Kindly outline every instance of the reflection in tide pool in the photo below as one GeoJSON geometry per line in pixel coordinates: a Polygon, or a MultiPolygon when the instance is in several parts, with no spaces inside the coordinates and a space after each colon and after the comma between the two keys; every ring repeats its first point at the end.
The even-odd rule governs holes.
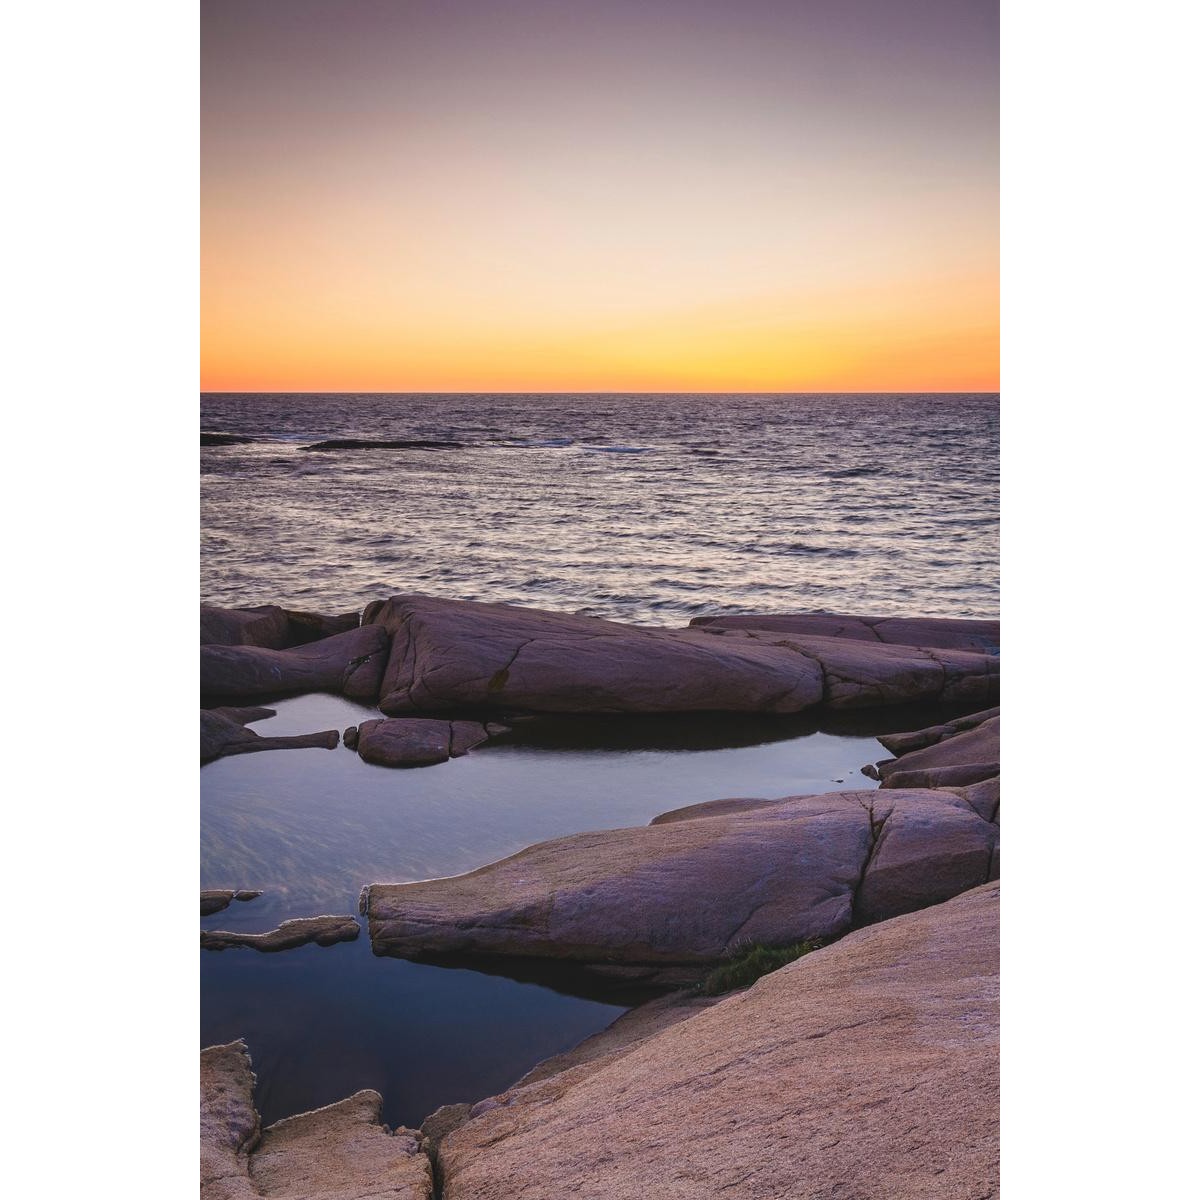
{"type": "MultiPolygon", "coordinates": [[[[671,808],[732,795],[778,796],[874,786],[857,768],[886,755],[865,728],[843,720],[836,733],[805,720],[694,716],[621,721],[595,718],[531,723],[459,760],[423,769],[393,770],[370,766],[346,749],[274,751],[219,760],[202,769],[202,887],[263,888],[265,896],[203,919],[203,928],[266,930],[289,916],[356,912],[360,888],[368,882],[401,882],[467,872],[539,840],[576,832],[641,824],[671,808]]],[[[540,1060],[609,1025],[623,1007],[497,976],[372,956],[365,930],[357,942],[267,955],[243,949],[202,953],[202,1045],[246,1038],[258,1077],[260,1110],[266,1123],[373,1086],[383,1094],[386,1122],[415,1124],[441,1104],[481,1098],[502,1089],[540,1060]]],[[[264,735],[339,729],[379,714],[339,698],[309,695],[276,703],[277,716],[251,727],[264,735]]],[[[943,716],[925,710],[874,716],[872,730],[919,727],[943,716]]]]}

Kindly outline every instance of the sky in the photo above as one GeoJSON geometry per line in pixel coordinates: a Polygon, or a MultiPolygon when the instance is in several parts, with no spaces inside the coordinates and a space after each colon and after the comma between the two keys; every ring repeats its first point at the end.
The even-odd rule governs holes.
{"type": "Polygon", "coordinates": [[[993,0],[202,0],[201,389],[217,391],[998,391],[998,11],[993,0]]]}

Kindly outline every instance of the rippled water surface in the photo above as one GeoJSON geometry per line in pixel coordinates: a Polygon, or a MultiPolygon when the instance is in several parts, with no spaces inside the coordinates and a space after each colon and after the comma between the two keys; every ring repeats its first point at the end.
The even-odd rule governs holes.
{"type": "Polygon", "coordinates": [[[217,395],[202,396],[202,429],[257,439],[202,448],[202,597],[222,604],[275,603],[332,610],[358,609],[369,598],[405,591],[511,602],[652,623],[680,623],[697,614],[725,611],[835,610],[889,615],[998,616],[998,398],[993,395],[217,395]],[[441,448],[306,449],[329,439],[440,442],[441,448]]]}
{"type": "MultiPolygon", "coordinates": [[[[356,912],[359,892],[365,882],[398,882],[463,873],[543,839],[586,830],[638,825],[671,808],[730,795],[772,796],[876,787],[857,768],[884,755],[872,732],[926,725],[946,714],[929,710],[890,710],[869,716],[766,718],[690,714],[685,717],[564,719],[530,723],[460,759],[417,770],[391,770],[367,764],[345,747],[264,752],[221,759],[202,768],[201,887],[262,888],[264,896],[201,919],[208,929],[266,930],[288,917],[356,912]]],[[[266,955],[245,949],[201,953],[201,1046],[246,1038],[258,1077],[257,1101],[265,1122],[332,1102],[367,1086],[381,1091],[386,1121],[416,1125],[438,1105],[477,1099],[505,1088],[534,1064],[608,1025],[635,997],[554,977],[523,978],[374,957],[364,931],[356,942],[266,955]]],[[[276,702],[277,716],[253,726],[264,735],[343,727],[373,714],[339,697],[310,695],[276,702]]]]}

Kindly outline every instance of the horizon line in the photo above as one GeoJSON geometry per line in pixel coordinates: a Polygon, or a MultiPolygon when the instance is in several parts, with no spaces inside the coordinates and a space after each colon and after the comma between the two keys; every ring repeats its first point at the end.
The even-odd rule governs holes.
{"type": "Polygon", "coordinates": [[[428,390],[394,391],[371,389],[355,389],[343,391],[280,389],[200,389],[199,395],[318,395],[329,396],[374,395],[402,396],[527,395],[586,395],[590,396],[635,395],[641,396],[724,395],[820,396],[827,395],[975,395],[1000,396],[1000,390],[952,389],[927,389],[896,391],[875,389],[858,391],[777,391],[746,389],[713,391],[694,389],[679,391],[651,391],[617,390],[591,391],[583,389],[553,390],[428,390]]]}

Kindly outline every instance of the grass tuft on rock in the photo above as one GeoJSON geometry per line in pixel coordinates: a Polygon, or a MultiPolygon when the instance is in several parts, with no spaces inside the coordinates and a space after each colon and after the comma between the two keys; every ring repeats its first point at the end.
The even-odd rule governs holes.
{"type": "Polygon", "coordinates": [[[754,943],[739,950],[735,956],[712,971],[699,986],[699,990],[706,996],[716,996],[749,986],[762,976],[778,969],[819,948],[825,943],[820,939],[813,939],[783,947],[769,947],[754,943]]]}

